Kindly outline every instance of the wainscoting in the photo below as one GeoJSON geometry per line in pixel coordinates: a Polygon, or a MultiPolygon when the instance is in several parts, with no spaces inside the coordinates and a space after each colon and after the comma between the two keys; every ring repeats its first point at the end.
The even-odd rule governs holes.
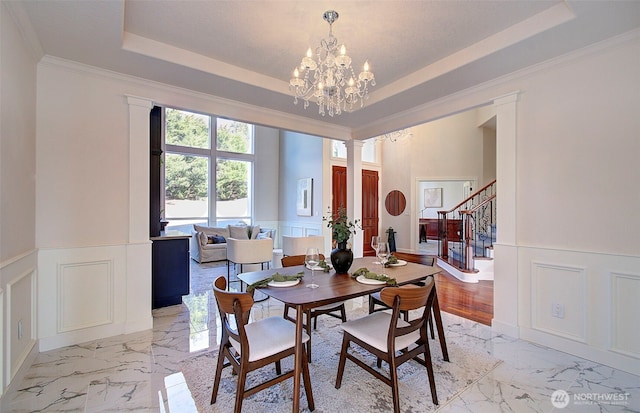
{"type": "MultiPolygon", "coordinates": [[[[519,269],[518,288],[519,329],[521,338],[545,345],[636,374],[640,374],[640,332],[637,328],[637,316],[640,312],[640,257],[521,247],[518,254],[519,269]]],[[[497,255],[496,262],[501,259],[497,255]]]]}
{"type": "Polygon", "coordinates": [[[37,255],[35,249],[0,265],[0,396],[5,391],[24,363],[30,363],[30,356],[37,341],[36,322],[36,298],[37,284],[36,269],[37,255]]]}
{"type": "Polygon", "coordinates": [[[149,243],[117,246],[92,247],[65,249],[40,249],[39,260],[39,309],[38,313],[39,349],[43,351],[104,337],[150,328],[152,324],[150,294],[150,277],[151,247],[149,243]]]}

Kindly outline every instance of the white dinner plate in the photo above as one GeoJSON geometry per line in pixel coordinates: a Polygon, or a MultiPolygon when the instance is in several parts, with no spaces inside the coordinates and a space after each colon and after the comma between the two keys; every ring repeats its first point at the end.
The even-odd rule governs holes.
{"type": "Polygon", "coordinates": [[[393,264],[387,264],[391,267],[395,267],[407,265],[407,261],[403,260],[397,260],[397,263],[393,264]]]}
{"type": "Polygon", "coordinates": [[[375,279],[366,278],[364,275],[361,275],[357,277],[356,280],[357,281],[364,284],[379,285],[386,284],[386,281],[383,281],[375,279]]]}
{"type": "Polygon", "coordinates": [[[270,281],[268,284],[269,287],[288,287],[297,285],[300,281],[300,279],[295,279],[297,280],[283,281],[279,282],[275,281],[270,281]]]}

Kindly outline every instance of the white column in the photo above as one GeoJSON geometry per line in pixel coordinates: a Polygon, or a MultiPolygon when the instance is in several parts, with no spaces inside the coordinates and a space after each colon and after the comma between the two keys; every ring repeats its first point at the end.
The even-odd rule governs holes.
{"type": "MultiPolygon", "coordinates": [[[[361,140],[351,140],[344,143],[347,149],[347,211],[348,217],[352,220],[357,220],[361,221],[362,217],[362,149],[364,144],[361,140]]],[[[358,230],[352,240],[352,250],[355,257],[363,257],[363,231],[358,230]]]]}
{"type": "Polygon", "coordinates": [[[127,101],[129,105],[129,238],[127,246],[127,275],[126,279],[127,315],[126,332],[138,331],[152,327],[151,300],[152,289],[151,266],[151,244],[149,238],[150,160],[150,111],[154,103],[149,99],[127,96],[127,101]]]}
{"type": "Polygon", "coordinates": [[[517,229],[517,203],[517,108],[518,92],[494,99],[497,119],[496,138],[497,216],[497,240],[494,246],[494,317],[492,323],[494,330],[511,336],[518,337],[518,254],[516,233],[517,229]]]}
{"type": "Polygon", "coordinates": [[[149,210],[150,138],[150,111],[153,106],[152,100],[128,96],[129,112],[129,243],[149,241],[149,210]]]}

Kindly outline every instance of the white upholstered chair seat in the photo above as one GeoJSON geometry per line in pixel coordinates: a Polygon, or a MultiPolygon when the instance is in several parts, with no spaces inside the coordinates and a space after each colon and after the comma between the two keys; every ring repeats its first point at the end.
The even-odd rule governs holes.
{"type": "MultiPolygon", "coordinates": [[[[376,312],[364,317],[341,324],[342,329],[348,332],[352,335],[370,344],[381,351],[387,352],[387,335],[385,334],[388,330],[393,316],[384,310],[383,312],[376,312]]],[[[418,340],[420,337],[419,331],[414,331],[410,333],[396,338],[395,345],[395,349],[402,349],[407,347],[418,340]]],[[[410,325],[399,317],[397,320],[397,327],[403,327],[410,325]]]]}
{"type": "MultiPolygon", "coordinates": [[[[249,346],[249,355],[248,360],[253,361],[263,359],[295,346],[295,325],[280,317],[273,316],[246,325],[245,330],[249,346]]],[[[241,344],[231,338],[230,341],[234,349],[241,355],[241,344]]],[[[303,330],[303,344],[309,340],[309,336],[303,330]]]]}

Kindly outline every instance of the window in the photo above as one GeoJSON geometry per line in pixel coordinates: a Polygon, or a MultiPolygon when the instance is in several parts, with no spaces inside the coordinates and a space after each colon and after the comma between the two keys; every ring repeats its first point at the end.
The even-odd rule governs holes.
{"type": "Polygon", "coordinates": [[[164,218],[169,221],[168,228],[189,232],[193,224],[224,226],[230,223],[244,222],[248,224],[252,223],[252,199],[254,128],[251,124],[170,108],[165,108],[164,169],[164,190],[163,194],[164,218]]]}
{"type": "Polygon", "coordinates": [[[216,146],[217,150],[235,153],[248,154],[253,154],[253,125],[245,123],[219,118],[216,123],[217,127],[216,136],[216,146]]]}
{"type": "MultiPolygon", "coordinates": [[[[376,163],[376,138],[371,138],[364,141],[363,142],[362,154],[361,159],[364,162],[376,163]]],[[[339,140],[332,140],[332,157],[337,158],[347,158],[347,150],[344,142],[339,140]]]]}

